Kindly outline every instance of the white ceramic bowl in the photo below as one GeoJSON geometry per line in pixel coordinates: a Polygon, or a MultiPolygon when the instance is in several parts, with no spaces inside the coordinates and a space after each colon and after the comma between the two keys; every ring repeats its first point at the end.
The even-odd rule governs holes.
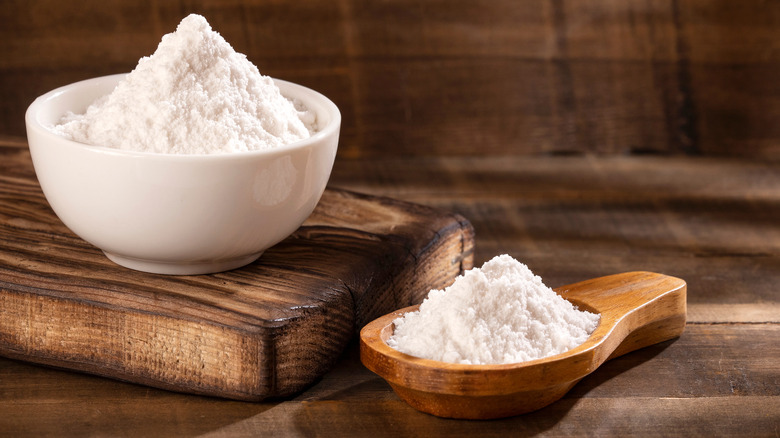
{"type": "Polygon", "coordinates": [[[96,99],[111,92],[124,73],[82,81],[56,89],[37,98],[26,111],[26,122],[29,146],[36,174],[47,200],[56,214],[70,230],[105,253],[114,262],[131,269],[164,274],[203,274],[238,268],[254,261],[267,249],[295,231],[313,211],[327,184],[336,154],[341,116],[336,104],[315,91],[289,82],[274,80],[284,96],[300,100],[317,115],[319,131],[311,137],[273,150],[206,155],[179,155],[132,152],[83,144],[66,139],[49,130],[68,111],[81,113],[96,99]]]}

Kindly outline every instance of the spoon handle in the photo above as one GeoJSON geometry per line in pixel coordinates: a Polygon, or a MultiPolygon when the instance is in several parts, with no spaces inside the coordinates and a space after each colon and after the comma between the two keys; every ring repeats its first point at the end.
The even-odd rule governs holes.
{"type": "Polygon", "coordinates": [[[679,337],[684,330],[686,318],[686,284],[684,280],[675,277],[649,272],[629,272],[588,280],[555,289],[559,294],[583,309],[600,313],[602,319],[599,323],[613,329],[605,334],[607,346],[602,351],[608,354],[607,360],[656,343],[679,337]]]}

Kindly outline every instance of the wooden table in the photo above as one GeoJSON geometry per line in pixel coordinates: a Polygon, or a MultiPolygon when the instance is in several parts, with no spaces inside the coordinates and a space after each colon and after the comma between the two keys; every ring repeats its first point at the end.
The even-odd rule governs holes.
{"type": "MultiPolygon", "coordinates": [[[[780,163],[700,158],[620,157],[600,158],[585,155],[558,157],[433,158],[338,160],[330,185],[448,209],[469,218],[476,231],[475,266],[497,254],[505,252],[526,263],[552,287],[598,276],[633,270],[650,270],[680,277],[688,282],[688,324],[682,337],[609,361],[577,385],[562,400],[537,412],[504,420],[464,421],[442,419],[417,412],[398,399],[385,382],[362,366],[354,341],[333,369],[311,388],[291,398],[250,403],[181,394],[0,358],[0,436],[492,436],[545,435],[778,436],[780,428],[780,163]]],[[[0,138],[0,152],[24,153],[24,138],[0,138]]]]}

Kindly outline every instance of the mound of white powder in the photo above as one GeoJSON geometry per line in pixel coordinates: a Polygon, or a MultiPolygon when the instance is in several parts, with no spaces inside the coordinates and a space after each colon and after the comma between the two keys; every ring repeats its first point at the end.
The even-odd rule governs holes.
{"type": "Polygon", "coordinates": [[[204,17],[193,14],[183,19],[174,33],[165,35],[153,55],[140,59],[136,68],[121,81],[111,94],[96,101],[82,114],[67,114],[53,130],[59,134],[79,142],[128,150],[172,154],[208,154],[268,149],[310,137],[316,130],[315,114],[282,96],[270,77],[263,76],[244,54],[237,53],[217,32],[213,31],[204,17]]]}
{"type": "Polygon", "coordinates": [[[467,364],[499,364],[523,362],[550,356],[567,351],[583,343],[596,328],[600,317],[596,314],[581,311],[543,284],[541,278],[533,274],[527,266],[507,255],[500,255],[487,262],[480,268],[475,268],[458,277],[451,286],[443,290],[432,290],[417,311],[408,313],[394,321],[396,331],[387,342],[391,347],[413,356],[445,362],[467,364]]]}

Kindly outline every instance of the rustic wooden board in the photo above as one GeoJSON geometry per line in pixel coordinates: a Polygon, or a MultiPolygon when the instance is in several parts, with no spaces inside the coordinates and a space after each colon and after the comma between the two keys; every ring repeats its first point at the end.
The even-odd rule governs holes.
{"type": "Polygon", "coordinates": [[[329,370],[361,325],[384,313],[421,301],[430,288],[442,288],[473,264],[473,229],[462,216],[427,207],[335,189],[327,190],[313,215],[289,238],[266,252],[260,260],[243,268],[219,274],[195,276],[166,276],[132,271],[111,263],[101,252],[69,232],[50,210],[39,188],[23,143],[3,148],[0,179],[0,355],[178,391],[247,400],[290,395],[306,387],[329,370]]]}

